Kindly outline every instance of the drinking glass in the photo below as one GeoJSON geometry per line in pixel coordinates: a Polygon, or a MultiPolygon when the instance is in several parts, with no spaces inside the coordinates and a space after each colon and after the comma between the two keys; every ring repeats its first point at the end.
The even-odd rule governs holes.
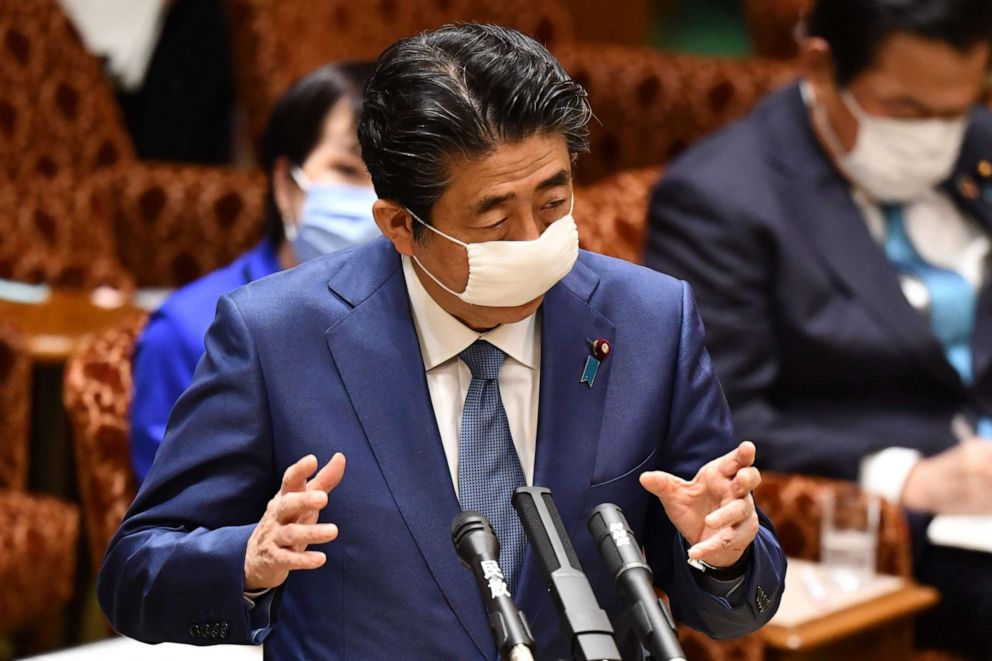
{"type": "Polygon", "coordinates": [[[847,592],[856,590],[865,584],[875,574],[880,510],[879,498],[858,491],[836,490],[826,489],[821,495],[822,516],[821,523],[821,562],[827,576],[841,590],[847,592]]]}

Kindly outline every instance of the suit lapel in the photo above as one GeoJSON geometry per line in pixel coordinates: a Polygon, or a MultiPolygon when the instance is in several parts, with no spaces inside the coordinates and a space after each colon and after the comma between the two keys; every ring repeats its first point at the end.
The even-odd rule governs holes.
{"type": "Polygon", "coordinates": [[[387,244],[369,260],[352,259],[330,282],[332,292],[357,307],[325,332],[326,342],[393,498],[430,571],[451,607],[484,656],[491,654],[493,643],[469,573],[461,566],[451,543],[450,526],[459,509],[434,416],[399,256],[387,244]]]}
{"type": "MultiPolygon", "coordinates": [[[[592,388],[580,381],[585,361],[591,354],[590,342],[600,338],[607,339],[612,347],[615,337],[614,325],[589,306],[588,302],[599,281],[598,276],[579,259],[570,274],[546,295],[542,308],[542,339],[540,396],[534,485],[550,487],[563,522],[571,535],[586,534],[584,524],[586,501],[600,439],[601,427],[612,363],[608,357],[600,365],[592,388]]],[[[518,604],[535,626],[546,602],[546,580],[538,559],[528,549],[518,587],[518,604]]]]}
{"type": "Polygon", "coordinates": [[[896,340],[944,380],[959,384],[960,378],[945,358],[941,345],[927,322],[904,297],[896,271],[869,233],[866,223],[851,194],[849,186],[820,145],[811,127],[806,107],[796,89],[784,121],[794,126],[794,131],[783,131],[795,139],[783,142],[773,151],[783,178],[781,184],[788,202],[786,208],[798,212],[794,220],[801,231],[808,236],[814,248],[842,288],[861,303],[870,316],[896,340]],[[797,172],[796,163],[803,164],[797,172]]]}

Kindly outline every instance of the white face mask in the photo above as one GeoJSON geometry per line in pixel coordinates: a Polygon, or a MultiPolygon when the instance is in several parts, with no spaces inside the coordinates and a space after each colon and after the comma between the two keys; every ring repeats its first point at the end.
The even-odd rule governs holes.
{"type": "Polygon", "coordinates": [[[848,177],[878,202],[908,203],[921,198],[949,177],[959,156],[968,124],[967,115],[950,119],[897,119],[874,117],[864,110],[848,90],[841,97],[859,123],[857,139],[854,149],[845,154],[828,122],[823,122],[838,154],[838,164],[848,177]]]}
{"type": "Polygon", "coordinates": [[[492,307],[513,307],[528,303],[545,294],[570,271],[578,255],[578,231],[570,210],[568,214],[549,225],[538,239],[527,241],[493,241],[474,243],[465,243],[427,224],[412,212],[411,216],[431,231],[465,248],[468,255],[468,280],[464,291],[459,293],[452,290],[426,269],[416,256],[412,257],[429,277],[443,289],[469,304],[492,307]]]}

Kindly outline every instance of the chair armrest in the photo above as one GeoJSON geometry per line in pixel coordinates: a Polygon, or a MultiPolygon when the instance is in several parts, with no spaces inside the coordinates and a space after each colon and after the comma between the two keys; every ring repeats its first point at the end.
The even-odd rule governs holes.
{"type": "Polygon", "coordinates": [[[128,320],[86,340],[71,355],[66,366],[63,398],[72,425],[77,477],[79,481],[80,500],[94,572],[98,571],[105,551],[137,490],[137,481],[131,464],[129,410],[133,390],[131,369],[134,344],[148,319],[143,315],[128,320]]]}

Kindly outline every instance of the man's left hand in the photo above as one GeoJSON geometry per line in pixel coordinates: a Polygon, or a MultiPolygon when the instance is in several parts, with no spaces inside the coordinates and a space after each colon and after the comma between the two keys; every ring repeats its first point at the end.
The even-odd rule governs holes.
{"type": "Polygon", "coordinates": [[[752,442],[742,442],[735,450],[704,465],[690,482],[660,470],[641,474],[640,481],[644,488],[659,498],[668,517],[691,546],[688,552],[690,558],[703,561],[716,567],[727,567],[739,560],[758,533],[759,523],[751,491],[759,485],[761,480],[759,471],[754,467],[755,447],[752,442]]]}

